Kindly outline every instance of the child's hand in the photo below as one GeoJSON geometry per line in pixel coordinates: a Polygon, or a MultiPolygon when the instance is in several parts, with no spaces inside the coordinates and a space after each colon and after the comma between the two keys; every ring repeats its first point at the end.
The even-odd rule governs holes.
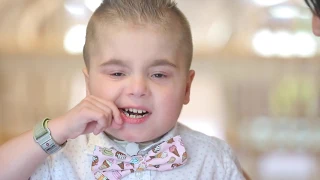
{"type": "Polygon", "coordinates": [[[76,106],[63,116],[59,118],[51,120],[48,125],[50,130],[52,131],[52,135],[56,142],[61,144],[68,139],[72,139],[78,137],[79,135],[91,133],[92,132],[96,135],[102,132],[107,128],[112,127],[110,128],[120,129],[122,125],[122,121],[121,119],[119,110],[113,102],[108,102],[93,96],[89,96],[84,99],[76,106]]]}

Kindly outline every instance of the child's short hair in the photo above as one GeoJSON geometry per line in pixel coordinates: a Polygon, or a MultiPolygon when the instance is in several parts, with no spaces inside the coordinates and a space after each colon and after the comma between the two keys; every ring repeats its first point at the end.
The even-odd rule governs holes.
{"type": "Polygon", "coordinates": [[[319,18],[320,16],[320,0],[305,0],[306,3],[309,7],[313,13],[314,14],[318,16],[319,18]]]}
{"type": "Polygon", "coordinates": [[[181,35],[179,39],[180,43],[183,47],[185,52],[187,64],[187,68],[189,69],[191,64],[193,53],[193,48],[191,31],[190,26],[188,21],[182,12],[178,9],[174,0],[104,0],[100,6],[96,10],[93,14],[88,24],[87,29],[86,36],[86,40],[83,52],[83,55],[86,66],[89,70],[90,51],[91,53],[94,48],[94,42],[97,38],[97,31],[102,25],[106,25],[107,23],[128,22],[139,24],[151,24],[160,25],[161,29],[165,30],[169,27],[178,27],[181,32],[176,35],[181,35]]]}

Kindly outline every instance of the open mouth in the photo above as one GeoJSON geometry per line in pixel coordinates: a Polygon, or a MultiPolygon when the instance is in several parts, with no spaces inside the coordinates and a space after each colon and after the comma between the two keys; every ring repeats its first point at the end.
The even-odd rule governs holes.
{"type": "Polygon", "coordinates": [[[148,115],[150,113],[147,111],[138,109],[130,108],[123,108],[125,109],[121,109],[123,113],[126,117],[133,118],[135,119],[142,118],[148,115]]]}

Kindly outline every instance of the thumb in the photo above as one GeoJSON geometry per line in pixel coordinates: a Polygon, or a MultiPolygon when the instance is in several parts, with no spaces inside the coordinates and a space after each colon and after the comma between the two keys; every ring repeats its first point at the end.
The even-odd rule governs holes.
{"type": "Polygon", "coordinates": [[[116,123],[113,119],[111,126],[111,128],[115,129],[119,129],[118,130],[122,128],[123,125],[121,124],[116,123]]]}

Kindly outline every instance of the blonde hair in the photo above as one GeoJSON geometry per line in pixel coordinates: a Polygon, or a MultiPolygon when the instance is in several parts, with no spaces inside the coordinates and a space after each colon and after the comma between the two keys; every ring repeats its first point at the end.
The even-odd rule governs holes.
{"type": "Polygon", "coordinates": [[[191,31],[190,26],[188,21],[184,15],[178,8],[174,0],[104,0],[101,4],[96,10],[91,17],[87,27],[86,38],[85,45],[83,51],[83,57],[87,68],[89,69],[90,56],[89,54],[94,48],[94,41],[99,37],[96,37],[99,28],[101,28],[101,25],[105,25],[108,23],[126,22],[130,22],[140,24],[151,24],[160,25],[164,31],[173,26],[178,26],[181,32],[179,41],[185,50],[185,53],[187,61],[187,68],[190,69],[193,53],[193,47],[191,31]]]}

